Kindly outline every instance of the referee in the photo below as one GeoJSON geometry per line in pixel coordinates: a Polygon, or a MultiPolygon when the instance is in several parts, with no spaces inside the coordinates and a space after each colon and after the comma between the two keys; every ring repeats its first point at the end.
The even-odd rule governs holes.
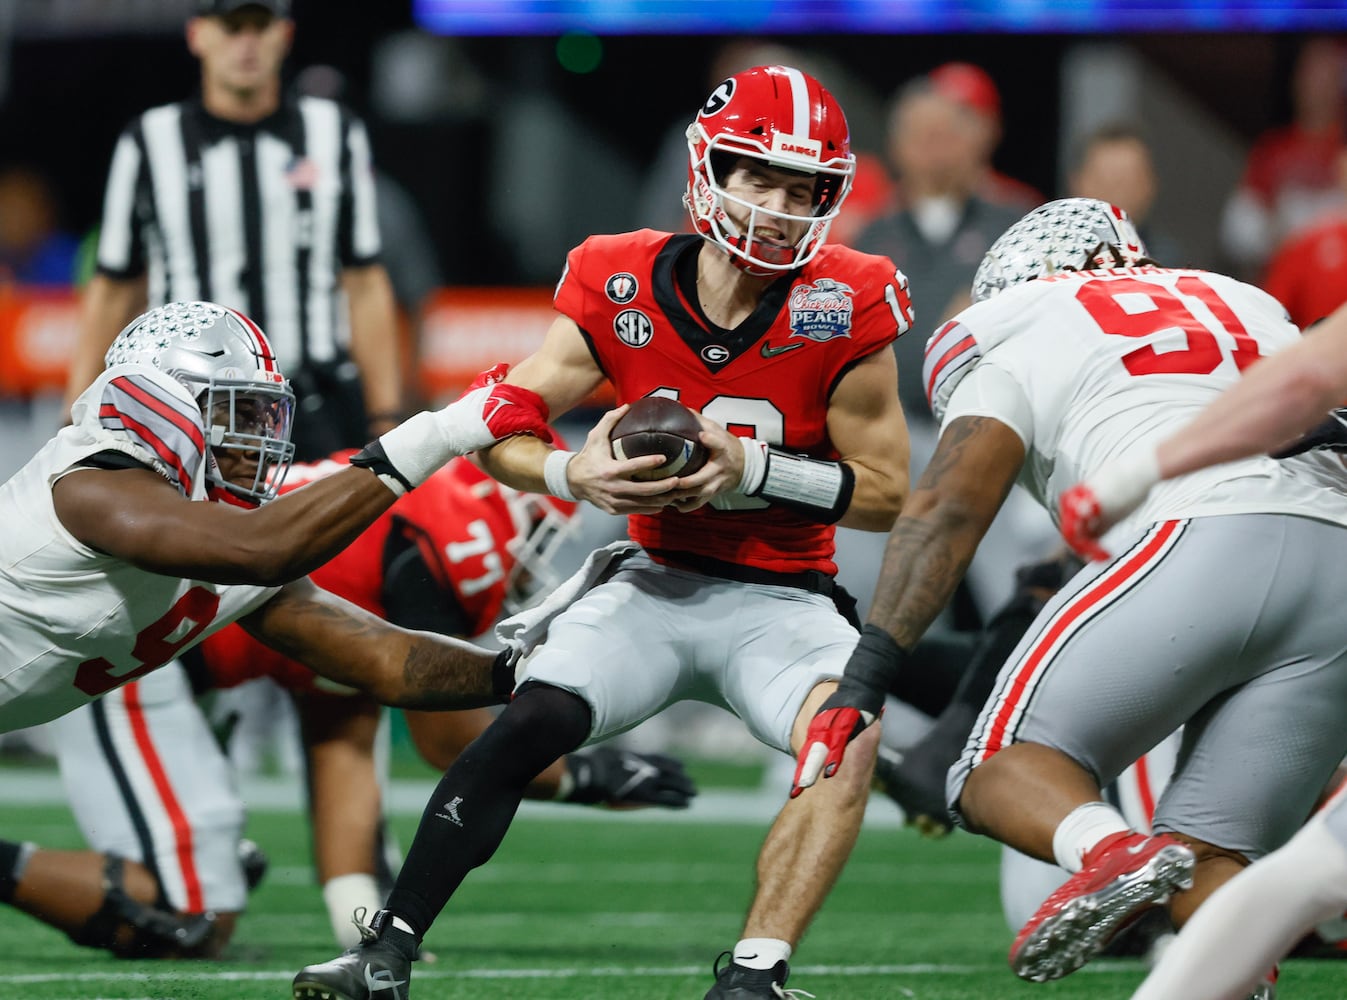
{"type": "Polygon", "coordinates": [[[198,0],[198,12],[186,25],[187,45],[202,67],[200,98],[149,109],[134,119],[118,138],[107,182],[95,273],[82,303],[80,332],[67,383],[66,408],[103,368],[103,354],[120,329],[143,309],[174,300],[207,299],[237,308],[258,322],[268,335],[299,399],[294,435],[299,458],[317,459],[340,447],[361,445],[402,418],[401,374],[394,297],[380,254],[371,153],[363,122],[330,99],[282,97],[281,68],[294,36],[288,0],[198,0]]]}

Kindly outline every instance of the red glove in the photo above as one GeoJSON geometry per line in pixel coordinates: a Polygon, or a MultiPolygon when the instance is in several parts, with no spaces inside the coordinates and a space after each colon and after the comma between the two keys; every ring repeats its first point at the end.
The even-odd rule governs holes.
{"type": "Polygon", "coordinates": [[[820,777],[832,777],[842,762],[846,746],[879,717],[872,713],[848,706],[823,709],[814,716],[808,728],[803,748],[799,756],[790,794],[794,799],[806,788],[814,784],[820,777]]]}
{"type": "Polygon", "coordinates": [[[1103,510],[1089,483],[1081,482],[1071,487],[1059,497],[1059,521],[1061,533],[1069,546],[1078,554],[1088,559],[1107,560],[1111,555],[1095,541],[1102,533],[1103,510]]]}
{"type": "Polygon", "coordinates": [[[832,777],[841,765],[847,745],[882,715],[884,699],[908,655],[885,630],[873,624],[866,624],[836,689],[824,702],[811,721],[799,755],[790,795],[793,799],[821,777],[832,777]]]}
{"type": "Polygon", "coordinates": [[[503,381],[511,366],[505,363],[499,363],[475,377],[461,399],[465,399],[475,392],[491,387],[490,391],[482,394],[481,417],[488,431],[498,439],[521,433],[531,434],[548,443],[553,442],[553,435],[547,424],[549,410],[542,398],[535,392],[521,386],[507,384],[503,381]]]}

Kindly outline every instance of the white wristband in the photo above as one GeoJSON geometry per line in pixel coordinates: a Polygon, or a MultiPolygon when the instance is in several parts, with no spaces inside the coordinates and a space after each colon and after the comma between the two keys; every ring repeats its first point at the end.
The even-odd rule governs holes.
{"type": "Polygon", "coordinates": [[[551,495],[564,500],[574,502],[576,497],[570,487],[567,477],[567,467],[576,454],[575,452],[560,450],[555,450],[547,455],[544,466],[544,480],[546,488],[551,495]]]}
{"type": "Polygon", "coordinates": [[[1109,521],[1115,522],[1125,517],[1138,507],[1151,489],[1161,479],[1156,448],[1148,446],[1133,450],[1106,464],[1086,481],[1093,492],[1102,513],[1109,521]]]}
{"type": "Polygon", "coordinates": [[[352,921],[353,914],[362,907],[371,916],[384,904],[373,874],[353,873],[334,877],[323,884],[322,893],[327,908],[332,929],[339,946],[343,948],[352,948],[360,943],[361,937],[359,930],[352,921]]]}
{"type": "Polygon", "coordinates": [[[745,437],[740,439],[743,447],[744,461],[738,492],[746,496],[754,496],[762,486],[767,470],[768,443],[754,438],[745,437]]]}
{"type": "Polygon", "coordinates": [[[440,413],[421,411],[378,438],[389,461],[413,488],[426,481],[433,473],[450,460],[465,452],[455,449],[452,439],[441,425],[440,413]]]}

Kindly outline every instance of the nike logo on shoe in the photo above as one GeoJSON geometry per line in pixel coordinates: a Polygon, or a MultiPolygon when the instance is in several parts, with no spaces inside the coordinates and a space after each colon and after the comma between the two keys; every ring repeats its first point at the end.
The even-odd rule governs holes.
{"type": "Polygon", "coordinates": [[[396,980],[391,970],[383,969],[376,972],[371,972],[371,966],[367,963],[364,969],[364,975],[367,988],[371,994],[381,990],[395,990],[407,982],[404,980],[396,980]]]}
{"type": "Polygon", "coordinates": [[[805,346],[803,342],[798,341],[774,347],[767,343],[761,344],[760,353],[763,358],[770,358],[796,349],[805,346]]]}

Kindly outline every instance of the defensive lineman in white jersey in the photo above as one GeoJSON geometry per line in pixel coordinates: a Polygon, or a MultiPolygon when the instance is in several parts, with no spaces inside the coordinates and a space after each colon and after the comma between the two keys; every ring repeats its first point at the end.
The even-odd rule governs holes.
{"type": "MultiPolygon", "coordinates": [[[[1004,666],[947,784],[951,814],[959,824],[1075,873],[1028,921],[1011,949],[1011,966],[1023,979],[1044,980],[1066,975],[1100,952],[1117,930],[1150,906],[1167,901],[1178,924],[1239,868],[1285,842],[1302,823],[1347,746],[1339,708],[1347,698],[1347,643],[1336,623],[1347,572],[1347,494],[1323,457],[1310,454],[1282,463],[1256,457],[1165,484],[1110,539],[1116,559],[1084,569],[1047,605],[1004,666]],[[1153,837],[1138,833],[1101,797],[1100,787],[1181,725],[1185,733],[1176,772],[1156,806],[1153,837]]],[[[1069,199],[1039,207],[1006,232],[989,251],[974,281],[974,305],[936,332],[928,347],[925,375],[934,410],[942,421],[941,442],[890,537],[868,624],[843,680],[854,716],[836,702],[812,725],[801,760],[800,784],[810,783],[841,757],[848,736],[946,601],[1006,493],[1017,479],[1051,512],[1059,494],[1109,458],[1173,431],[1240,376],[1241,367],[1298,339],[1279,304],[1255,288],[1209,272],[1153,267],[1126,214],[1099,201],[1069,199]]]]}

